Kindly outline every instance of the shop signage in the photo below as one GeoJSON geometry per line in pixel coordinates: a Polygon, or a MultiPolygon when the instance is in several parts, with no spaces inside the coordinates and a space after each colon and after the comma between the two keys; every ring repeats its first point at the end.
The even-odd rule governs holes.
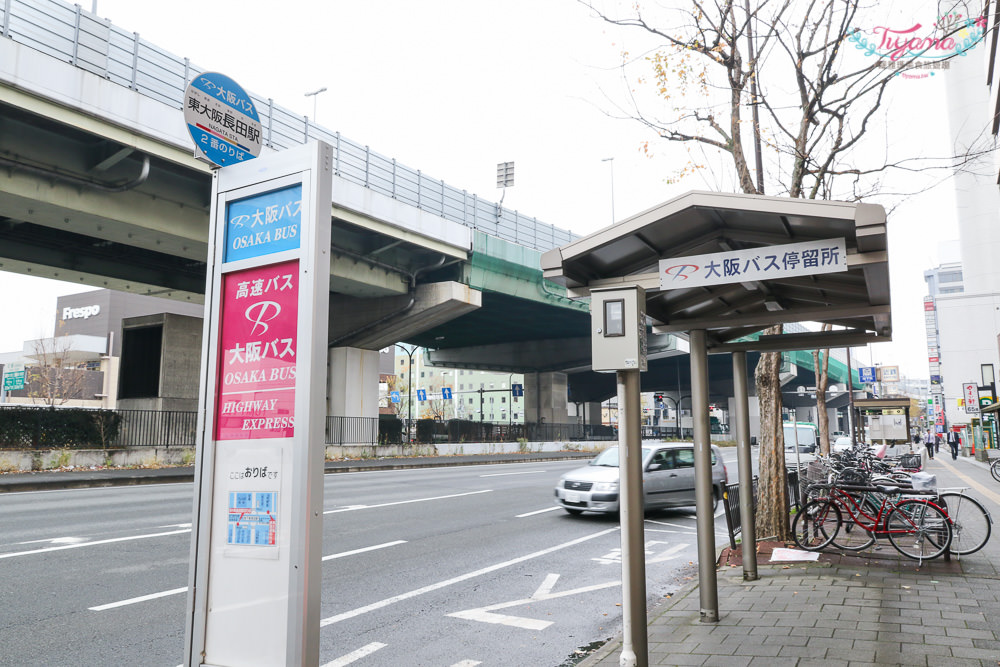
{"type": "Polygon", "coordinates": [[[978,387],[977,383],[963,383],[963,394],[965,405],[965,410],[967,414],[978,414],[980,410],[979,408],[980,404],[979,402],[978,387]]]}
{"type": "Polygon", "coordinates": [[[62,320],[81,319],[87,319],[100,313],[100,305],[93,305],[76,308],[68,307],[63,307],[61,318],[62,320]]]}

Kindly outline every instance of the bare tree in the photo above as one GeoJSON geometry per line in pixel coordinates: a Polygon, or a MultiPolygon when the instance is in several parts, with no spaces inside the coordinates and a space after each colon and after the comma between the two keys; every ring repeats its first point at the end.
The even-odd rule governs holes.
{"type": "MultiPolygon", "coordinates": [[[[884,107],[888,88],[902,73],[920,66],[909,51],[920,56],[943,45],[955,46],[960,31],[971,31],[973,39],[960,42],[964,50],[981,41],[986,20],[948,24],[935,40],[912,45],[903,58],[884,59],[860,44],[867,38],[856,27],[879,25],[878,3],[853,0],[729,0],[677,2],[673,10],[660,5],[622,4],[620,11],[605,10],[586,0],[578,0],[607,23],[644,34],[654,45],[638,58],[624,52],[621,70],[629,97],[619,105],[618,115],[640,121],[660,139],[685,144],[707,154],[721,155],[735,188],[745,193],[763,194],[766,181],[771,194],[805,198],[856,200],[884,192],[886,174],[942,168],[947,174],[981,156],[985,149],[965,148],[960,155],[927,160],[916,155],[890,155],[874,142],[888,125],[884,107]],[[748,156],[748,145],[754,145],[756,180],[748,156]],[[632,75],[636,67],[644,68],[639,76],[632,75]]],[[[760,503],[757,518],[757,534],[790,539],[781,418],[780,353],[765,353],[755,372],[761,419],[760,503]]],[[[680,171],[680,177],[705,167],[694,159],[680,171]]],[[[764,333],[781,333],[780,324],[764,333]]]]}
{"type": "Polygon", "coordinates": [[[29,395],[33,402],[50,406],[63,405],[71,400],[83,398],[87,375],[87,371],[79,368],[72,358],[73,347],[70,337],[61,336],[57,337],[36,339],[32,344],[32,354],[38,365],[27,367],[26,383],[29,395]]]}

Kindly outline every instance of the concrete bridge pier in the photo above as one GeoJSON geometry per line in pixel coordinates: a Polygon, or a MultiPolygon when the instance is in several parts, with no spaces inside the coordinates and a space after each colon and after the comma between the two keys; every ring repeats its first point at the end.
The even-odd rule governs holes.
{"type": "Polygon", "coordinates": [[[379,418],[379,351],[350,347],[335,347],[328,349],[327,415],[379,418]]]}
{"type": "MultiPolygon", "coordinates": [[[[558,423],[563,424],[569,422],[567,406],[567,374],[556,372],[546,372],[542,373],[524,373],[525,410],[525,421],[539,423],[558,423]]],[[[599,420],[600,414],[600,408],[596,412],[599,420]]]]}

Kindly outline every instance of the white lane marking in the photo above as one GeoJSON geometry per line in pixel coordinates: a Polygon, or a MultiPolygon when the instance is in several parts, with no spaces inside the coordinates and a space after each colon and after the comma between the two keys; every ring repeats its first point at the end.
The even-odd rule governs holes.
{"type": "Polygon", "coordinates": [[[407,543],[404,539],[395,541],[349,551],[343,552],[322,557],[322,561],[327,561],[357,554],[407,543]]]}
{"type": "Polygon", "coordinates": [[[323,627],[365,614],[391,605],[406,600],[473,578],[523,562],[530,560],[601,537],[619,530],[617,527],[605,530],[499,563],[446,580],[417,589],[330,617],[321,620],[320,625],[323,627]]]}
{"type": "Polygon", "coordinates": [[[353,505],[331,510],[324,511],[324,514],[328,514],[367,509],[377,508],[421,502],[444,499],[454,498],[492,492],[492,490],[482,490],[478,491],[417,499],[370,505],[353,505]]]}
{"type": "Polygon", "coordinates": [[[658,525],[667,526],[676,528],[687,529],[693,529],[696,527],[693,525],[686,525],[667,522],[651,520],[652,519],[646,519],[646,523],[652,523],[658,525]]]}
{"type": "Polygon", "coordinates": [[[550,593],[554,587],[560,576],[561,575],[549,573],[531,597],[536,598],[550,593]]]}
{"type": "Polygon", "coordinates": [[[388,645],[378,642],[373,642],[361,648],[325,664],[321,667],[343,667],[369,655],[387,646],[388,645]]]}
{"type": "Polygon", "coordinates": [[[18,552],[6,553],[0,554],[0,559],[36,554],[90,546],[150,538],[173,535],[186,533],[190,533],[192,529],[184,529],[173,531],[126,537],[113,538],[102,540],[74,544],[70,544],[18,552]]]}
{"type": "Polygon", "coordinates": [[[551,507],[526,513],[514,516],[517,518],[522,518],[553,511],[558,511],[562,507],[556,506],[551,507]]]}
{"type": "Polygon", "coordinates": [[[620,585],[620,581],[608,582],[555,593],[550,592],[560,575],[556,574],[549,574],[538,589],[527,598],[451,613],[446,616],[487,623],[506,625],[531,630],[540,631],[550,626],[554,622],[514,616],[492,613],[496,610],[584,593],[620,585]]]}
{"type": "Polygon", "coordinates": [[[109,609],[125,606],[145,601],[186,592],[189,587],[184,587],[170,590],[129,599],[92,607],[88,610],[97,611],[103,611],[109,609]]]}
{"type": "Polygon", "coordinates": [[[456,663],[450,667],[475,667],[482,664],[481,661],[477,661],[469,659],[456,663]]]}
{"type": "Polygon", "coordinates": [[[89,538],[75,537],[61,537],[57,538],[48,538],[37,540],[27,541],[15,543],[19,545],[28,544],[33,544],[46,542],[52,544],[74,544],[86,542],[89,538]]]}
{"type": "Polygon", "coordinates": [[[164,528],[192,528],[192,523],[188,522],[190,523],[170,524],[157,527],[164,528]]]}
{"type": "Polygon", "coordinates": [[[676,534],[693,536],[697,534],[696,530],[692,528],[688,530],[675,530],[661,529],[645,528],[645,532],[653,532],[669,534],[676,534]]]}
{"type": "Polygon", "coordinates": [[[647,564],[664,562],[678,557],[677,553],[690,545],[685,544],[679,544],[663,552],[658,556],[652,559],[647,559],[647,564]]]}
{"type": "Polygon", "coordinates": [[[525,471],[506,473],[502,473],[484,474],[478,477],[491,477],[504,476],[521,475],[543,473],[548,472],[544,470],[533,470],[531,471],[525,471]]]}

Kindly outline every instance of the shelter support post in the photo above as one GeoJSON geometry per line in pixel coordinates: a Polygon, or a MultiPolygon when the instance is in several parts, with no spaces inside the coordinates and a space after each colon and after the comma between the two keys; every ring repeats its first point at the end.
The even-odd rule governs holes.
{"type": "Polygon", "coordinates": [[[619,409],[620,518],[621,530],[623,614],[623,646],[619,667],[648,667],[648,653],[646,613],[645,554],[642,472],[640,385],[640,370],[617,371],[617,385],[619,409]]]}
{"type": "Polygon", "coordinates": [[[734,385],[735,431],[737,446],[737,462],[739,482],[740,515],[743,577],[744,581],[754,581],[758,579],[756,547],[755,514],[750,439],[747,362],[745,352],[739,351],[732,354],[734,385]]]}
{"type": "Polygon", "coordinates": [[[691,330],[689,334],[691,375],[692,414],[695,456],[695,484],[700,603],[700,621],[705,622],[715,622],[719,620],[714,523],[710,427],[707,344],[707,334],[705,330],[691,330]]]}

